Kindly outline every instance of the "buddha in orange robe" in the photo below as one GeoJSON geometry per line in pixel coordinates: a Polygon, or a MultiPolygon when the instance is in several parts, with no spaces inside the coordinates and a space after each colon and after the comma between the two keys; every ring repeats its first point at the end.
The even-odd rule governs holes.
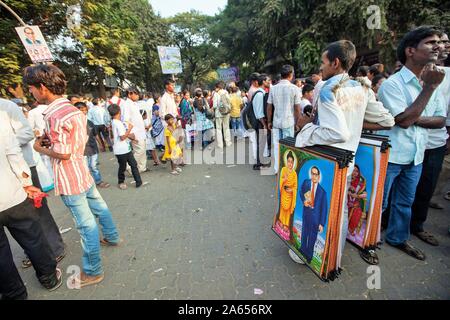
{"type": "Polygon", "coordinates": [[[298,181],[297,174],[294,169],[294,156],[290,151],[287,157],[287,166],[282,168],[280,175],[280,210],[279,219],[285,229],[288,230],[290,222],[290,218],[294,211],[296,204],[296,200],[298,189],[298,181]]]}

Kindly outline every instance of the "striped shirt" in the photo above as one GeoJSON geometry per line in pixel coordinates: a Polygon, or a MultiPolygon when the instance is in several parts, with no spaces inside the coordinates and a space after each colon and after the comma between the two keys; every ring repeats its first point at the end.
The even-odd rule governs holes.
{"type": "Polygon", "coordinates": [[[46,126],[46,133],[51,142],[52,150],[60,154],[71,154],[70,160],[63,160],[52,158],[52,162],[55,184],[55,195],[78,195],[87,191],[93,185],[94,181],[90,173],[84,158],[84,151],[88,139],[86,126],[87,122],[86,116],[76,108],[66,99],[60,98],[51,103],[43,113],[46,126]]]}

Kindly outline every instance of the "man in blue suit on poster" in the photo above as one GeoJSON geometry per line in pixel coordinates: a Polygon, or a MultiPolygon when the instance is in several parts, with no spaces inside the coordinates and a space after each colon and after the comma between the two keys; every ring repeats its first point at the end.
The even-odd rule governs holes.
{"type": "Polygon", "coordinates": [[[326,192],[319,183],[320,181],[320,171],[315,165],[311,169],[311,178],[304,181],[300,190],[300,197],[304,203],[301,236],[301,244],[300,251],[305,257],[310,264],[313,257],[314,248],[318,234],[322,232],[326,223],[327,213],[327,197],[326,192]]]}

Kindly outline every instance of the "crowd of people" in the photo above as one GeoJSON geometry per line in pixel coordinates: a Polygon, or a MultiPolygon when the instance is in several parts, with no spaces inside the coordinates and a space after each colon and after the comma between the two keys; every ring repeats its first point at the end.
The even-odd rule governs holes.
{"type": "MultiPolygon", "coordinates": [[[[333,42],[323,51],[321,67],[308,78],[295,79],[294,68],[288,64],[282,67],[279,74],[272,76],[262,73],[252,73],[247,84],[217,82],[212,92],[201,88],[190,91],[175,92],[175,82],[171,78],[165,81],[163,95],[140,92],[135,86],[124,90],[113,88],[108,99],[66,96],[66,79],[62,71],[52,64],[31,66],[24,70],[23,83],[35,100],[32,109],[20,107],[13,101],[0,98],[0,162],[0,174],[4,182],[0,206],[0,290],[3,299],[22,299],[27,297],[27,292],[14,264],[8,241],[3,227],[7,227],[12,235],[25,251],[24,267],[33,266],[40,283],[49,290],[56,290],[62,283],[62,272],[56,266],[65,256],[65,245],[43,194],[41,182],[52,185],[73,217],[82,241],[82,272],[75,280],[81,287],[99,283],[104,277],[99,245],[120,246],[121,240],[110,211],[97,188],[109,188],[98,167],[99,152],[113,152],[118,161],[117,186],[123,190],[127,189],[126,172],[133,177],[137,189],[145,184],[141,175],[148,171],[148,160],[152,160],[155,167],[168,162],[171,175],[183,173],[185,151],[196,147],[224,149],[247,137],[252,144],[253,170],[270,169],[277,175],[279,139],[296,137],[296,146],[328,145],[356,152],[363,130],[377,131],[389,136],[392,145],[384,193],[383,212],[387,243],[420,260],[425,260],[425,254],[409,242],[410,232],[431,245],[438,245],[437,239],[424,229],[427,213],[449,144],[450,67],[444,65],[450,53],[448,35],[434,27],[423,26],[411,31],[399,43],[397,54],[399,63],[392,75],[386,72],[383,65],[360,66],[354,78],[348,74],[356,59],[356,47],[348,40],[333,42]]],[[[374,265],[379,260],[373,250],[361,252],[362,259],[374,265]]],[[[348,184],[353,170],[352,164],[348,171],[348,184]]],[[[301,262],[295,254],[288,252],[295,261],[301,262]]]]}

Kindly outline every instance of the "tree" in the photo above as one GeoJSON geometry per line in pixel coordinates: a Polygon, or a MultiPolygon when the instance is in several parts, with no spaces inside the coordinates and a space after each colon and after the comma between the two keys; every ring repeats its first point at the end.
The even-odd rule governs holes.
{"type": "Polygon", "coordinates": [[[209,31],[213,21],[213,17],[207,16],[195,11],[183,13],[178,14],[174,17],[165,20],[170,26],[170,35],[174,44],[180,48],[181,52],[183,67],[183,74],[179,76],[183,81],[185,86],[194,84],[202,81],[205,76],[215,67],[220,63],[217,59],[219,55],[220,50],[217,45],[212,43],[209,31]]]}

